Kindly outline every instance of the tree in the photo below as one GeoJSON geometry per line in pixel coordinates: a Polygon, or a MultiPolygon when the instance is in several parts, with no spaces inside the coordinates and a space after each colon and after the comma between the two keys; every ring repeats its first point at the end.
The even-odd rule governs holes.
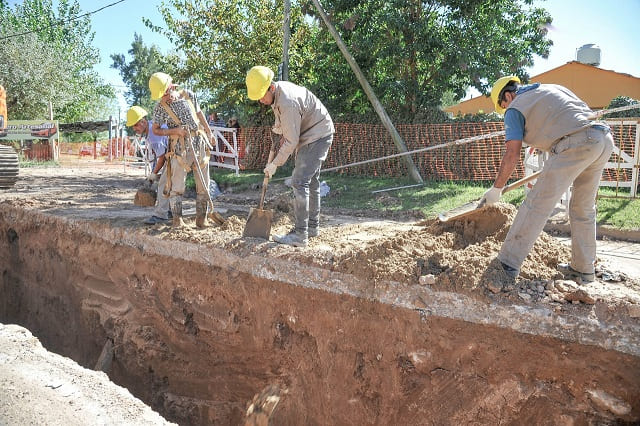
{"type": "MultiPolygon", "coordinates": [[[[503,74],[515,74],[527,81],[526,68],[533,64],[533,55],[547,56],[551,42],[546,37],[550,16],[542,9],[532,7],[532,0],[368,0],[323,0],[322,4],[382,103],[392,117],[434,116],[429,111],[439,107],[444,94],[449,92],[460,99],[470,85],[487,94],[493,81],[503,74]]],[[[261,64],[276,69],[282,57],[282,3],[276,0],[166,0],[161,7],[167,30],[145,23],[170,38],[185,57],[185,69],[178,73],[182,79],[192,78],[197,88],[207,91],[219,104],[232,108],[245,100],[244,76],[250,65],[261,64]]],[[[327,30],[319,20],[308,19],[316,14],[308,1],[293,1],[291,10],[290,79],[313,90],[335,116],[370,113],[373,109],[358,82],[327,30]]],[[[258,109],[258,105],[243,102],[246,108],[258,109]]]]}
{"type": "MultiPolygon", "coordinates": [[[[168,29],[161,28],[147,21],[147,26],[167,36],[185,58],[184,68],[176,72],[174,79],[193,82],[193,88],[205,94],[203,100],[217,110],[228,112],[244,109],[255,111],[261,107],[255,102],[238,105],[246,100],[245,75],[254,64],[268,66],[276,71],[282,59],[282,2],[277,0],[168,0],[159,8],[168,29]]],[[[289,63],[292,81],[300,74],[300,70],[306,70],[315,56],[306,56],[310,48],[302,46],[311,38],[312,26],[304,20],[299,7],[291,10],[291,46],[289,63]]]]}
{"type": "Polygon", "coordinates": [[[609,118],[640,117],[640,101],[634,99],[626,96],[617,96],[611,100],[609,104],[606,109],[610,109],[623,107],[631,105],[638,105],[638,108],[635,108],[614,113],[608,114],[604,117],[609,118]]]}
{"type": "Polygon", "coordinates": [[[146,109],[150,112],[153,108],[155,101],[150,100],[150,92],[148,84],[149,78],[154,72],[164,72],[171,75],[177,74],[179,59],[176,54],[171,54],[163,55],[155,45],[149,46],[145,46],[141,36],[134,33],[134,40],[128,53],[132,58],[131,63],[126,61],[125,55],[121,54],[117,55],[110,55],[113,62],[111,67],[118,70],[123,80],[129,89],[126,94],[127,99],[131,105],[139,105],[146,109]]]}
{"type": "Polygon", "coordinates": [[[4,16],[0,24],[0,78],[8,90],[7,105],[13,119],[30,119],[48,116],[48,102],[52,101],[55,117],[63,121],[79,121],[95,115],[102,107],[95,102],[99,99],[116,99],[111,87],[105,84],[93,69],[99,58],[98,52],[92,45],[93,37],[89,17],[81,17],[77,1],[60,0],[56,14],[51,0],[26,0],[11,10],[6,2],[0,2],[0,15],[4,16]]]}
{"type": "MultiPolygon", "coordinates": [[[[551,22],[549,15],[542,9],[530,9],[531,0],[370,0],[358,2],[343,0],[325,0],[324,6],[332,15],[335,24],[342,29],[342,36],[388,110],[407,115],[414,115],[421,109],[439,106],[443,95],[450,90],[460,99],[470,85],[485,93],[489,91],[491,83],[499,76],[508,73],[527,79],[526,67],[533,65],[533,55],[547,56],[551,41],[546,39],[546,25],[551,22]]],[[[318,55],[326,59],[319,64],[329,69],[321,74],[330,78],[323,83],[329,88],[339,88],[326,96],[333,109],[345,111],[366,111],[370,109],[356,81],[346,70],[346,66],[322,31],[314,44],[319,47],[318,55]]]]}

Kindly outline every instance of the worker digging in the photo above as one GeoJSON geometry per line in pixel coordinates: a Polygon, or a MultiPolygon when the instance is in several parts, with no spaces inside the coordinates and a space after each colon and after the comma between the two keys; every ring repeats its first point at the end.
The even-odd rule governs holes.
{"type": "Polygon", "coordinates": [[[274,175],[278,167],[283,165],[291,155],[295,152],[295,165],[292,176],[292,184],[294,195],[294,206],[295,226],[286,234],[272,236],[275,242],[300,247],[306,246],[309,238],[316,237],[319,233],[320,207],[320,185],[319,176],[322,163],[326,158],[333,139],[334,127],[333,122],[327,110],[319,99],[307,89],[286,81],[273,82],[273,71],[263,66],[255,66],[248,71],[246,78],[247,91],[249,99],[271,106],[275,119],[273,132],[282,135],[283,143],[276,157],[265,166],[264,173],[269,178],[274,175]]]}
{"type": "Polygon", "coordinates": [[[592,121],[593,111],[571,91],[559,85],[543,84],[520,85],[520,79],[515,76],[506,76],[497,80],[492,88],[491,97],[497,112],[504,113],[506,150],[493,186],[485,194],[483,199],[487,205],[492,205],[500,199],[504,187],[519,161],[523,143],[551,154],[536,184],[521,205],[498,256],[505,273],[514,279],[518,276],[520,267],[564,192],[572,185],[573,193],[569,207],[569,215],[571,223],[572,249],[571,262],[558,264],[558,270],[567,278],[585,282],[592,282],[595,276],[596,246],[596,218],[595,203],[602,172],[610,157],[614,145],[609,126],[592,121]]]}
{"type": "Polygon", "coordinates": [[[132,128],[135,133],[140,136],[145,138],[147,149],[151,151],[154,157],[151,173],[145,180],[146,184],[145,188],[151,189],[154,184],[156,185],[155,194],[156,207],[151,217],[145,220],[145,224],[154,225],[168,220],[172,215],[169,204],[169,195],[164,193],[167,182],[167,169],[165,166],[165,156],[168,146],[167,136],[157,136],[152,130],[153,122],[145,118],[148,114],[146,110],[139,106],[132,106],[128,111],[126,125],[132,128]]]}

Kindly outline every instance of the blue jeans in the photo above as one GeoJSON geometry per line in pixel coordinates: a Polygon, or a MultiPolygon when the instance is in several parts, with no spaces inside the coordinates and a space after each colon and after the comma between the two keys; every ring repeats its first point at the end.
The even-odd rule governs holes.
{"type": "Polygon", "coordinates": [[[308,227],[318,227],[319,222],[320,206],[319,174],[323,162],[326,158],[333,139],[333,135],[329,135],[302,147],[298,151],[295,160],[295,165],[292,176],[292,182],[294,198],[295,232],[307,234],[308,227]]]}

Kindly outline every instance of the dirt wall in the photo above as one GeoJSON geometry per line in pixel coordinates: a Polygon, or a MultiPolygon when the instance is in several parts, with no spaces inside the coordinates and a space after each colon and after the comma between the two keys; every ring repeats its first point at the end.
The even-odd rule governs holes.
{"type": "Polygon", "coordinates": [[[542,312],[555,326],[539,336],[521,320],[536,318],[520,306],[467,304],[468,317],[458,312],[465,309],[460,295],[425,295],[418,307],[404,294],[402,283],[376,282],[377,289],[365,294],[357,290],[371,287],[354,276],[287,261],[256,256],[238,256],[187,242],[167,241],[97,223],[68,220],[4,206],[0,211],[0,322],[21,324],[34,332],[48,349],[69,357],[92,369],[107,338],[114,342],[114,357],[109,376],[169,419],[184,424],[242,424],[247,402],[265,387],[275,384],[286,390],[272,420],[278,425],[363,424],[609,424],[640,421],[640,359],[634,353],[636,345],[624,346],[629,353],[606,349],[620,344],[601,337],[608,329],[614,337],[623,332],[633,341],[628,329],[616,330],[616,323],[596,325],[587,332],[588,319],[573,320],[542,312]],[[500,326],[511,315],[514,327],[500,326]]]}

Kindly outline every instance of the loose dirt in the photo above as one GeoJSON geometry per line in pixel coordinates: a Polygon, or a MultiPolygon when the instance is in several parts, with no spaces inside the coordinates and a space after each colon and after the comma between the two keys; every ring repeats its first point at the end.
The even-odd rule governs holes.
{"type": "MultiPolygon", "coordinates": [[[[241,418],[249,401],[277,377],[277,384],[289,389],[277,409],[286,424],[314,424],[327,410],[337,423],[360,420],[362,424],[426,424],[428,419],[494,422],[497,406],[503,419],[558,423],[640,419],[637,355],[633,345],[622,354],[609,350],[627,340],[615,338],[613,344],[592,336],[577,339],[596,346],[577,344],[567,321],[595,328],[600,321],[622,335],[640,323],[640,278],[599,261],[597,282],[583,285],[561,279],[554,266],[570,259],[568,245],[545,233],[537,240],[516,281],[508,279],[494,260],[516,211],[512,206],[501,204],[458,221],[390,220],[388,215],[368,212],[367,216],[346,216],[343,211],[323,209],[320,234],[302,249],[242,236],[249,208],[257,206],[258,189],[235,195],[230,188],[213,202],[227,220],[224,225],[197,230],[194,221],[194,194],[185,195],[186,227],[177,229],[165,224],[146,226],[142,222],[154,209],[134,205],[134,197],[144,173],[131,167],[102,167],[98,162],[91,167],[23,169],[16,187],[3,193],[0,208],[11,214],[15,209],[69,220],[80,229],[52,222],[46,229],[51,246],[41,241],[43,230],[32,224],[14,234],[5,229],[10,254],[12,239],[28,240],[43,265],[20,258],[34,289],[44,285],[45,263],[59,279],[70,266],[56,267],[55,249],[96,265],[96,271],[78,270],[72,275],[83,287],[71,292],[96,294],[75,304],[96,310],[108,320],[100,333],[121,342],[120,362],[142,356],[156,361],[137,379],[126,376],[146,366],[123,365],[112,376],[170,419],[186,423],[241,418]],[[481,311],[511,319],[524,334],[485,324],[483,318],[444,319],[433,316],[436,300],[460,310],[481,311]],[[226,399],[219,412],[204,414],[201,397],[214,394],[209,379],[224,382],[226,399]],[[552,339],[565,337],[561,331],[540,337],[528,323],[559,315],[558,329],[567,328],[567,344],[552,339]],[[101,244],[98,235],[139,242],[139,251],[101,244]],[[193,393],[182,382],[168,394],[162,378],[172,367],[178,371],[168,382],[195,381],[193,393]],[[150,257],[161,255],[163,264],[178,276],[164,283],[150,257]],[[312,283],[295,289],[277,286],[286,275],[291,282],[312,283]],[[216,365],[245,378],[241,384],[233,382],[216,365]],[[247,264],[229,264],[222,252],[246,260],[247,264]],[[306,402],[322,389],[323,399],[313,408],[306,402]],[[433,410],[449,399],[454,404],[438,415],[433,410]],[[395,295],[392,303],[380,303],[380,296],[395,295]],[[324,292],[312,291],[326,276],[324,292]],[[415,310],[405,314],[401,306],[410,306],[415,310]],[[191,281],[190,275],[212,279],[191,281]],[[250,362],[236,360],[241,352],[250,362]]],[[[275,210],[272,233],[286,233],[293,225],[287,186],[270,183],[265,208],[275,210]]],[[[47,310],[55,289],[27,311],[47,310]]],[[[58,348],[80,360],[90,355],[71,349],[70,341],[58,348]]],[[[97,327],[86,320],[77,326],[88,334],[97,327]]],[[[14,317],[24,317],[14,306],[4,305],[14,317]]],[[[36,217],[34,223],[49,224],[48,219],[36,217]]],[[[15,286],[5,277],[5,289],[15,286]]]]}

